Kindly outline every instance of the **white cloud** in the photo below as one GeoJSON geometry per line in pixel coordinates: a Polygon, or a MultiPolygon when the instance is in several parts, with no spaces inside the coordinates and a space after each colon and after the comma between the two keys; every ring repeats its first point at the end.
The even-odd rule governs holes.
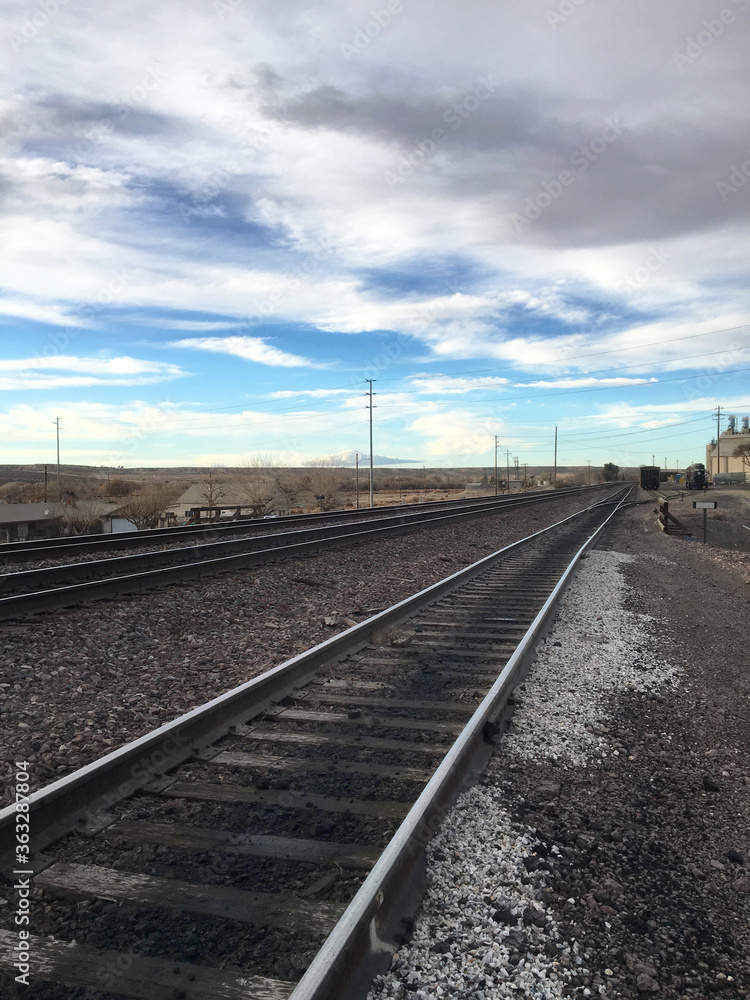
{"type": "MultiPolygon", "coordinates": [[[[637,406],[629,403],[615,403],[604,406],[597,414],[587,418],[588,422],[611,425],[621,428],[666,426],[673,421],[678,421],[692,414],[703,416],[716,408],[716,398],[711,396],[693,396],[690,382],[685,382],[685,398],[659,404],[645,404],[637,406]]],[[[723,397],[722,409],[726,408],[727,413],[741,413],[750,412],[750,395],[723,397]]]]}
{"type": "MultiPolygon", "coordinates": [[[[223,371],[243,369],[236,357],[268,365],[262,392],[281,401],[300,397],[282,372],[331,359],[333,338],[311,336],[308,362],[288,343],[284,324],[361,337],[367,372],[414,361],[472,359],[471,369],[508,366],[521,389],[633,386],[633,374],[743,367],[748,331],[686,342],[679,338],[749,321],[746,263],[750,250],[746,190],[720,195],[716,187],[745,156],[748,18],[737,8],[735,21],[682,71],[672,61],[705,19],[704,0],[665,3],[648,19],[629,0],[575,4],[558,27],[548,19],[559,3],[485,4],[465,9],[451,0],[409,6],[350,59],[342,51],[371,18],[359,1],[204,5],[187,17],[178,2],[64,5],[36,27],[21,0],[11,0],[7,17],[7,70],[16,92],[0,102],[3,127],[1,243],[5,259],[0,314],[32,323],[75,325],[112,337],[109,309],[117,310],[118,325],[167,330],[183,349],[224,353],[223,371]],[[554,181],[579,146],[599,135],[609,115],[623,119],[617,139],[557,194],[554,181]],[[510,220],[529,199],[547,203],[519,234],[510,220]],[[423,151],[436,125],[446,132],[433,151],[423,151]],[[490,94],[466,104],[482,78],[490,94]]],[[[181,371],[37,367],[0,370],[14,388],[120,385],[180,377],[181,371]]],[[[377,420],[414,415],[428,393],[454,396],[455,413],[476,388],[503,394],[502,378],[423,376],[404,394],[379,395],[377,420]]],[[[184,426],[262,429],[271,422],[251,413],[216,424],[184,403],[184,426]]],[[[320,399],[355,420],[360,402],[344,392],[310,389],[304,403],[310,411],[320,399]]],[[[207,379],[191,381],[192,398],[216,399],[217,387],[207,379]]],[[[432,439],[457,444],[436,410],[432,439]]],[[[485,418],[463,415],[466,434],[485,418]]],[[[285,429],[304,422],[300,413],[282,420],[285,429]]]]}
{"type": "Polygon", "coordinates": [[[413,377],[412,384],[417,391],[422,393],[451,394],[462,394],[479,390],[492,389],[500,389],[506,387],[511,382],[507,378],[490,376],[470,378],[457,376],[442,376],[418,375],[413,377]]]}
{"type": "Polygon", "coordinates": [[[332,398],[338,396],[349,396],[355,391],[355,387],[349,388],[313,389],[291,390],[281,390],[272,392],[268,394],[268,399],[288,399],[300,397],[315,398],[332,398]]]}
{"type": "Polygon", "coordinates": [[[126,321],[137,326],[145,326],[155,329],[161,329],[188,333],[201,332],[226,331],[236,325],[232,320],[212,321],[202,321],[182,319],[173,320],[160,318],[137,316],[128,316],[126,321]]]}
{"type": "Polygon", "coordinates": [[[16,298],[0,298],[0,315],[30,320],[53,325],[70,325],[73,321],[70,312],[62,306],[50,303],[45,304],[28,299],[16,298]]]}
{"type": "Polygon", "coordinates": [[[286,367],[308,367],[313,368],[326,367],[294,354],[289,353],[269,345],[262,338],[245,336],[190,338],[172,342],[170,346],[178,348],[207,351],[232,355],[250,361],[266,365],[286,367]]]}
{"type": "Polygon", "coordinates": [[[16,390],[51,389],[96,386],[134,386],[152,384],[185,376],[190,374],[172,363],[147,361],[124,356],[106,359],[59,355],[33,358],[0,360],[0,390],[16,390]],[[66,372],[78,373],[74,375],[62,374],[66,372]]]}
{"type": "Polygon", "coordinates": [[[659,382],[656,378],[645,379],[641,378],[581,378],[577,379],[567,379],[543,380],[525,383],[514,383],[513,387],[522,389],[537,388],[574,389],[590,387],[618,387],[634,385],[641,385],[648,382],[659,382]]]}
{"type": "Polygon", "coordinates": [[[58,355],[56,356],[42,356],[33,358],[0,360],[0,371],[32,371],[48,369],[103,374],[125,375],[148,374],[156,374],[170,376],[179,376],[187,374],[175,364],[151,361],[124,356],[105,358],[80,357],[69,355],[58,355]]]}
{"type": "Polygon", "coordinates": [[[452,410],[433,405],[429,413],[419,417],[410,424],[410,429],[424,438],[424,448],[427,454],[438,456],[450,456],[487,455],[494,447],[496,434],[505,434],[505,423],[494,414],[469,413],[456,410],[452,410]]]}

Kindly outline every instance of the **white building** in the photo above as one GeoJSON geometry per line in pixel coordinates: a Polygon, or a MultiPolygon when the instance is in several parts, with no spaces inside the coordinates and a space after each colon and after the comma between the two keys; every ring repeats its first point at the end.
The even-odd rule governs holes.
{"type": "Polygon", "coordinates": [[[741,427],[737,429],[737,418],[733,415],[728,417],[728,428],[720,434],[718,442],[714,438],[706,448],[706,460],[705,465],[713,480],[717,478],[743,482],[747,481],[748,465],[744,463],[741,457],[734,457],[733,452],[741,445],[750,445],[750,419],[746,416],[742,417],[741,427]]]}

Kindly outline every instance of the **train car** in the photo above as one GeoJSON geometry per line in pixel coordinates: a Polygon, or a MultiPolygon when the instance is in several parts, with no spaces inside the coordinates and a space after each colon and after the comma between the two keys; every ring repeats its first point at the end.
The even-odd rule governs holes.
{"type": "Polygon", "coordinates": [[[659,488],[660,482],[660,471],[659,467],[649,466],[640,466],[640,485],[642,489],[651,490],[655,490],[659,488]]]}
{"type": "Polygon", "coordinates": [[[707,477],[705,467],[702,463],[695,463],[687,468],[685,472],[685,485],[688,490],[703,490],[707,484],[707,477]]]}

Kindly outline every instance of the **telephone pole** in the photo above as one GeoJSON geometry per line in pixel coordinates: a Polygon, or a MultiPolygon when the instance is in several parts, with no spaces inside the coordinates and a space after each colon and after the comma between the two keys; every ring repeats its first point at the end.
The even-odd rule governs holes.
{"type": "Polygon", "coordinates": [[[369,401],[368,405],[369,409],[369,445],[370,449],[369,478],[369,489],[370,507],[374,508],[374,485],[373,462],[373,387],[373,378],[364,380],[369,384],[369,401]]]}
{"type": "Polygon", "coordinates": [[[494,438],[495,447],[494,452],[494,475],[495,495],[498,496],[498,435],[495,435],[494,438]]]}
{"type": "Polygon", "coordinates": [[[355,451],[355,466],[356,470],[355,474],[356,488],[356,509],[359,509],[359,453],[355,451]]]}
{"type": "Polygon", "coordinates": [[[506,449],[506,484],[507,492],[510,493],[510,476],[509,471],[510,467],[509,462],[509,451],[510,450],[506,449]]]}
{"type": "Polygon", "coordinates": [[[717,460],[717,476],[720,472],[720,423],[721,407],[717,405],[717,450],[716,454],[717,460]]]}
{"type": "Polygon", "coordinates": [[[553,488],[556,488],[557,457],[557,445],[558,429],[555,425],[554,442],[554,456],[553,479],[553,488]]]}
{"type": "Polygon", "coordinates": [[[58,501],[61,501],[60,463],[60,439],[59,435],[60,429],[60,419],[58,416],[55,421],[56,429],[56,440],[57,462],[57,483],[58,501]]]}

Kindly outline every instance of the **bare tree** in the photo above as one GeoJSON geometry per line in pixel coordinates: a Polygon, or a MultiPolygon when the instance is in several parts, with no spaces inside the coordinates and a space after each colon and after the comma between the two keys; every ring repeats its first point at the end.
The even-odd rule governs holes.
{"type": "Polygon", "coordinates": [[[101,520],[110,510],[110,506],[102,501],[92,500],[86,500],[74,506],[63,505],[62,523],[64,528],[72,535],[84,534],[102,530],[101,520]]]}
{"type": "Polygon", "coordinates": [[[199,485],[201,486],[201,497],[204,501],[204,505],[210,507],[219,505],[222,500],[226,498],[227,492],[224,484],[224,480],[218,477],[216,466],[210,466],[205,469],[199,485]]]}
{"type": "Polygon", "coordinates": [[[98,492],[101,496],[122,497],[127,496],[137,491],[139,485],[132,481],[124,479],[113,478],[104,481],[100,486],[98,492]]]}
{"type": "Polygon", "coordinates": [[[44,483],[16,483],[6,492],[6,500],[10,503],[35,503],[44,501],[44,483]]]}
{"type": "Polygon", "coordinates": [[[282,499],[287,503],[293,501],[295,490],[291,483],[284,480],[280,474],[278,464],[268,455],[257,455],[244,463],[237,478],[238,491],[243,500],[254,508],[254,512],[259,515],[267,514],[277,507],[282,499]]]}
{"type": "Polygon", "coordinates": [[[164,516],[166,510],[177,498],[178,490],[173,486],[154,484],[147,484],[138,493],[132,494],[120,509],[120,515],[135,524],[140,529],[157,527],[160,518],[164,516]]]}
{"type": "Polygon", "coordinates": [[[746,470],[750,470],[750,444],[745,443],[737,446],[732,453],[732,457],[737,457],[741,459],[743,466],[746,470]]]}
{"type": "Polygon", "coordinates": [[[308,471],[303,474],[300,483],[300,497],[307,506],[317,506],[322,511],[329,511],[335,509],[343,504],[345,494],[352,491],[351,475],[340,459],[330,458],[322,458],[306,462],[305,467],[308,471]]]}

